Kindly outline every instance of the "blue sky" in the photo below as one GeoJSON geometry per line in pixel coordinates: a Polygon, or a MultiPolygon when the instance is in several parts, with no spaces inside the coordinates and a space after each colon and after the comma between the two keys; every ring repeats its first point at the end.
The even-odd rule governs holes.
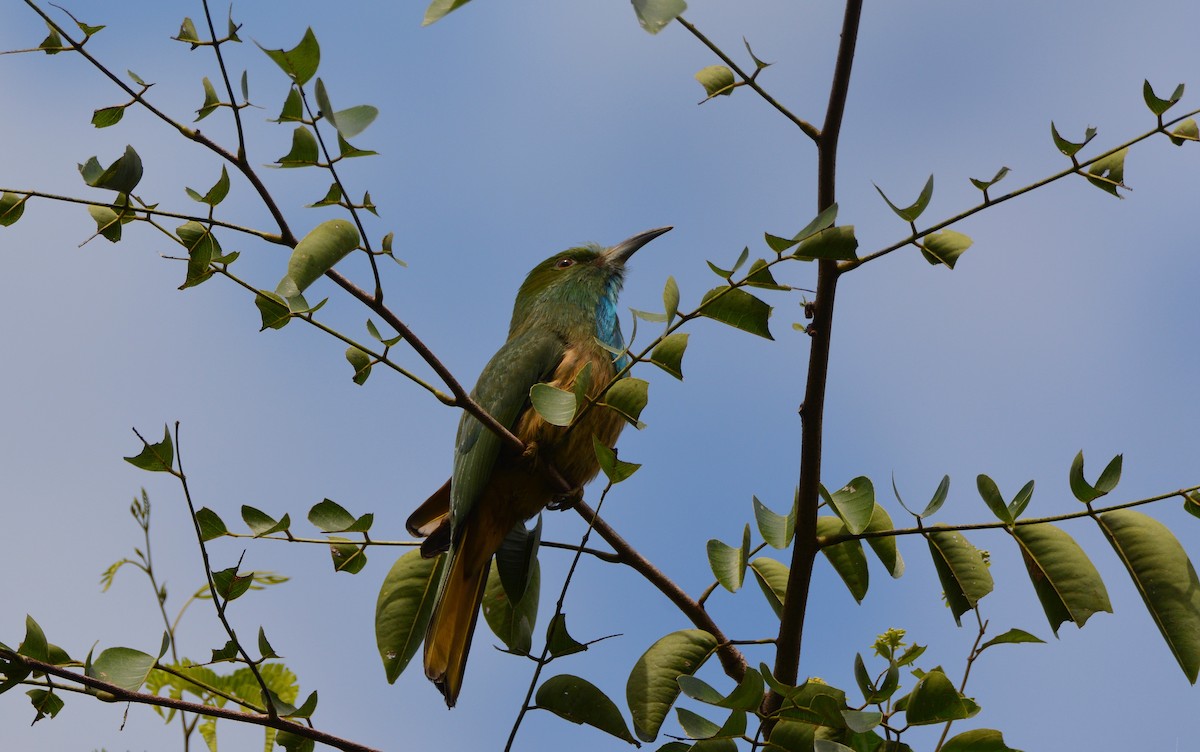
{"type": "MultiPolygon", "coordinates": [[[[804,137],[748,91],[705,104],[692,73],[717,61],[679,26],[645,35],[626,2],[479,1],[423,30],[419,6],[250,2],[234,9],[245,39],[290,48],[310,24],[323,45],[322,75],[336,107],[371,102],[382,114],[354,143],[382,155],[345,164],[345,178],[381,207],[373,238],[392,230],[408,269],[387,268],[390,304],[466,383],[502,342],[513,295],[527,270],[553,251],[589,240],[609,244],[655,225],[677,226],[636,256],[622,303],[654,310],[668,274],[678,279],[686,307],[717,282],[703,261],[730,263],[744,245],[763,254],[762,232],[793,233],[815,213],[814,151],[804,137]]],[[[0,377],[0,470],[7,498],[0,592],[0,641],[19,642],[26,611],[74,655],[118,643],[152,651],[161,634],[149,588],[128,571],[103,595],[97,576],[141,541],[125,509],[144,485],[154,503],[154,554],[176,605],[202,581],[179,487],[120,461],[139,448],[130,426],[156,436],[164,422],[182,421],[184,459],[197,501],[235,523],[242,503],[299,520],[322,497],[376,516],[376,537],[402,539],[404,517],[448,476],[457,415],[381,370],[363,387],[352,385],[340,344],[301,324],[262,334],[251,298],[220,280],[181,293],[182,267],[159,256],[177,252],[142,226],[116,247],[100,239],[76,248],[94,229],[84,210],[39,201],[16,226],[0,230],[0,341],[9,355],[0,377]]],[[[831,489],[867,474],[898,523],[903,515],[886,490],[893,471],[906,498],[928,496],[944,473],[953,477],[943,522],[990,520],[973,487],[976,473],[990,473],[1007,495],[1036,478],[1033,516],[1074,511],[1065,471],[1081,447],[1093,474],[1116,452],[1126,455],[1118,502],[1197,484],[1196,302],[1196,150],[1153,140],[1129,154],[1124,202],[1072,179],[961,222],[976,243],[952,273],[903,250],[853,272],[840,285],[827,415],[824,481],[831,489]]],[[[866,9],[839,160],[841,222],[855,224],[863,252],[891,244],[907,232],[875,194],[875,182],[899,203],[915,196],[931,172],[938,183],[926,218],[949,217],[979,200],[968,179],[1013,169],[1000,188],[1013,189],[1062,168],[1047,124],[1074,136],[1094,124],[1105,147],[1149,129],[1142,79],[1166,93],[1181,81],[1200,88],[1194,45],[1200,7],[1184,1],[1148,3],[1135,12],[1120,3],[870,3],[866,9]]],[[[806,339],[789,326],[802,317],[795,298],[777,296],[770,343],[706,321],[694,326],[682,384],[651,368],[647,429],[623,436],[622,455],[646,466],[607,500],[604,514],[632,543],[695,594],[709,584],[703,546],[710,537],[734,541],[751,515],[751,495],[782,511],[795,484],[806,339]]],[[[997,590],[982,603],[993,633],[1023,627],[1053,644],[996,648],[977,663],[967,690],[985,710],[960,728],[995,726],[1018,749],[1193,749],[1197,695],[1182,675],[1111,551],[1091,526],[1069,527],[1104,575],[1116,611],[1053,638],[1011,543],[998,534],[971,537],[992,554],[997,590]]],[[[490,634],[478,635],[459,708],[450,714],[417,668],[387,686],[373,642],[374,597],[395,553],[380,549],[357,577],[333,573],[324,548],[222,540],[211,546],[218,565],[282,571],[293,581],[235,604],[232,617],[244,635],[261,624],[307,690],[320,690],[319,726],[381,748],[500,748],[532,666],[488,649],[490,634]]],[[[72,56],[0,56],[7,113],[0,124],[0,186],[87,196],[74,165],[95,154],[106,164],[132,143],[147,163],[142,196],[182,212],[194,209],[182,187],[208,188],[221,170],[215,159],[140,112],[101,132],[89,126],[92,109],[124,101],[111,85],[72,56]]],[[[873,563],[871,593],[857,606],[825,562],[818,563],[801,672],[850,688],[853,656],[893,625],[931,648],[927,661],[958,677],[975,633],[954,628],[921,541],[903,541],[908,574],[893,582],[873,563]]],[[[740,61],[744,36],[770,67],[759,81],[805,119],[821,121],[840,16],[832,4],[695,2],[687,17],[740,61]]],[[[623,634],[551,669],[586,676],[621,703],[629,667],[654,638],[689,625],[633,573],[586,560],[566,604],[576,638],[623,634]]],[[[198,4],[74,2],[68,7],[85,22],[110,24],[88,47],[113,67],[156,82],[153,101],[184,120],[199,106],[212,56],[168,40],[198,4]]],[[[122,709],[70,697],[63,717],[31,727],[23,696],[0,698],[0,721],[8,749],[171,749],[179,733],[140,707],[120,732],[122,709]]],[[[233,70],[251,69],[251,158],[262,165],[287,152],[291,129],[262,122],[278,113],[287,81],[251,43],[231,50],[233,70]]],[[[335,214],[302,208],[325,194],[323,173],[262,170],[300,233],[335,214]]],[[[710,600],[716,618],[736,638],[765,637],[775,623],[752,585],[710,600]]],[[[525,723],[518,748],[613,749],[610,738],[535,712],[525,723]]],[[[247,278],[270,288],[287,264],[283,251],[222,236],[247,278]]],[[[4,0],[0,50],[36,46],[46,31],[23,3],[4,0]]],[[[196,607],[181,632],[182,652],[197,658],[224,641],[213,619],[196,607]]],[[[270,227],[246,185],[235,180],[224,218],[270,227]]],[[[1171,501],[1154,509],[1193,553],[1200,549],[1196,522],[1171,501]]],[[[329,288],[328,322],[359,334],[367,313],[329,288]]],[[[569,541],[583,530],[576,515],[549,514],[546,537],[569,541]]],[[[543,559],[548,584],[559,580],[568,557],[548,550],[543,559]]],[[[226,143],[233,131],[220,112],[198,126],[226,143]]],[[[794,286],[811,286],[814,269],[798,264],[783,275],[794,286]]],[[[224,724],[225,745],[260,739],[224,724]]]]}

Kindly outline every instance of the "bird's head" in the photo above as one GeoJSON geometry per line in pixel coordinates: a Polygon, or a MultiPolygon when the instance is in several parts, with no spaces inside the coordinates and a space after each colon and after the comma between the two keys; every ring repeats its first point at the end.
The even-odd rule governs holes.
{"type": "Polygon", "coordinates": [[[567,249],[546,259],[530,271],[520,289],[515,303],[510,335],[529,325],[569,326],[573,324],[594,321],[600,326],[602,337],[606,321],[615,322],[617,296],[621,288],[626,263],[639,248],[673,228],[661,227],[638,234],[606,249],[595,244],[567,249]]]}

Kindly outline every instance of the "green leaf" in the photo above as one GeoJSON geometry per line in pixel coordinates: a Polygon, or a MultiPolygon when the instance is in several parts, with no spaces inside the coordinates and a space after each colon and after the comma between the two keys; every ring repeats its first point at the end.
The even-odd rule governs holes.
{"type": "Polygon", "coordinates": [[[200,529],[201,539],[206,542],[226,535],[228,531],[223,521],[217,514],[207,507],[202,507],[196,514],[196,521],[200,529]]]}
{"type": "Polygon", "coordinates": [[[746,277],[746,283],[750,286],[762,289],[777,290],[787,290],[791,288],[779,284],[774,278],[766,261],[762,259],[757,259],[751,265],[746,277]]]}
{"type": "Polygon", "coordinates": [[[491,565],[486,585],[482,608],[485,619],[495,635],[502,641],[510,652],[523,655],[528,653],[532,644],[532,634],[535,626],[540,592],[540,566],[536,558],[532,563],[529,583],[520,601],[514,605],[510,600],[499,575],[495,562],[491,565]]]}
{"type": "Polygon", "coordinates": [[[864,702],[868,704],[875,704],[885,702],[892,696],[898,687],[899,675],[899,666],[895,661],[891,661],[888,669],[882,682],[877,687],[870,677],[860,653],[856,655],[854,669],[855,679],[863,695],[864,702]]]}
{"type": "Polygon", "coordinates": [[[241,510],[241,518],[256,538],[284,531],[290,529],[290,518],[286,513],[282,520],[277,520],[264,512],[249,505],[242,505],[241,510]]]}
{"type": "Polygon", "coordinates": [[[704,681],[689,675],[681,675],[677,681],[683,693],[691,698],[708,704],[733,710],[754,711],[762,704],[764,690],[764,681],[761,674],[750,668],[738,686],[726,697],[704,681]]]}
{"type": "Polygon", "coordinates": [[[551,425],[562,426],[569,426],[574,419],[577,407],[576,395],[572,392],[563,390],[546,383],[539,383],[532,386],[529,394],[532,405],[542,419],[551,425]]]}
{"type": "Polygon", "coordinates": [[[663,339],[652,351],[650,356],[651,362],[678,379],[683,380],[681,364],[684,353],[688,344],[689,334],[684,332],[674,332],[663,339]]]}
{"type": "Polygon", "coordinates": [[[97,232],[111,242],[118,242],[122,236],[122,217],[108,206],[88,205],[88,210],[97,225],[97,232]]]}
{"type": "Polygon", "coordinates": [[[1128,188],[1123,184],[1124,172],[1124,161],[1129,149],[1125,148],[1092,163],[1087,169],[1088,181],[1097,187],[1119,198],[1118,188],[1128,188]]]}
{"type": "Polygon", "coordinates": [[[842,710],[842,715],[851,731],[858,733],[865,733],[877,727],[883,721],[883,713],[875,711],[864,711],[842,710]]]}
{"type": "Polygon", "coordinates": [[[1071,536],[1059,528],[1048,523],[1017,526],[1012,532],[1021,549],[1023,559],[1031,581],[1051,627],[1057,636],[1059,627],[1065,620],[1082,627],[1095,612],[1112,612],[1111,603],[1100,575],[1083,550],[1071,536]]]}
{"type": "Polygon", "coordinates": [[[378,109],[369,105],[361,105],[334,112],[322,79],[318,78],[316,84],[316,96],[321,115],[326,118],[342,137],[348,139],[360,134],[375,120],[379,113],[378,109]]]}
{"type": "Polygon", "coordinates": [[[1001,732],[991,729],[972,729],[950,738],[941,748],[941,752],[1021,752],[1007,746],[1004,742],[1001,732]]]}
{"type": "Polygon", "coordinates": [[[969,178],[970,182],[982,191],[986,191],[993,185],[997,183],[1009,174],[1010,170],[1008,167],[1001,167],[992,179],[986,181],[973,178],[969,178]]]}
{"type": "Polygon", "coordinates": [[[1084,141],[1077,143],[1072,142],[1064,138],[1059,134],[1053,121],[1051,123],[1052,138],[1057,148],[1065,155],[1074,159],[1074,155],[1093,139],[1098,131],[1093,127],[1087,127],[1084,141]]]}
{"type": "Polygon", "coordinates": [[[282,297],[272,292],[258,290],[255,299],[255,304],[261,313],[262,325],[260,331],[268,329],[280,329],[290,322],[291,314],[289,307],[282,297]]]}
{"type": "Polygon", "coordinates": [[[664,323],[668,320],[665,313],[660,314],[655,312],[643,311],[631,308],[630,311],[635,317],[652,323],[664,323]]]}
{"type": "Polygon", "coordinates": [[[979,647],[979,653],[991,646],[1001,644],[1045,643],[1045,641],[1028,632],[1019,629],[1013,628],[989,640],[979,647]]]}
{"type": "Polygon", "coordinates": [[[156,662],[155,657],[130,648],[116,647],[104,650],[87,668],[86,675],[118,686],[129,691],[139,691],[156,662]]]}
{"type": "Polygon", "coordinates": [[[784,549],[789,546],[794,535],[796,511],[794,503],[786,516],[777,514],[760,502],[756,497],[752,497],[755,517],[758,529],[765,542],[777,549],[784,549]]]}
{"type": "Polygon", "coordinates": [[[735,87],[735,78],[733,72],[727,67],[723,65],[712,65],[701,69],[695,75],[695,79],[704,87],[708,100],[719,95],[730,95],[735,87]]]}
{"type": "MultiPolygon", "coordinates": [[[[861,603],[868,590],[869,574],[867,562],[860,540],[850,540],[831,546],[824,546],[820,549],[833,566],[857,602],[861,603]]],[[[849,530],[839,518],[831,516],[820,516],[817,520],[817,536],[825,537],[848,534],[849,530]]]]}
{"type": "Polygon", "coordinates": [[[572,675],[560,674],[548,679],[538,688],[535,698],[535,705],[575,724],[587,724],[632,744],[637,744],[616,705],[610,698],[587,680],[572,675]]]}
{"type": "Polygon", "coordinates": [[[83,165],[77,166],[87,185],[98,188],[111,190],[127,194],[132,192],[143,176],[143,167],[140,157],[132,146],[127,145],[124,154],[110,165],[107,169],[100,170],[96,157],[92,157],[83,165]]]}
{"type": "Polygon", "coordinates": [[[693,712],[683,708],[675,708],[678,720],[686,736],[692,739],[708,739],[717,735],[721,728],[719,725],[693,712]]]}
{"type": "Polygon", "coordinates": [[[365,150],[355,147],[339,134],[337,139],[339,148],[339,158],[351,158],[375,155],[379,152],[369,150],[365,150]]]}
{"type": "Polygon", "coordinates": [[[610,483],[617,484],[631,477],[643,465],[636,463],[626,462],[618,459],[615,450],[605,445],[593,436],[593,447],[602,470],[610,483]]]}
{"type": "Polygon", "coordinates": [[[304,122],[304,116],[302,99],[297,88],[293,87],[289,91],[279,117],[274,122],[282,123],[285,122],[304,122]]]}
{"type": "Polygon", "coordinates": [[[931,198],[934,186],[934,176],[931,174],[915,202],[907,207],[901,208],[896,206],[876,184],[875,186],[877,191],[894,213],[907,222],[912,223],[922,214],[927,207],[931,198]]]}
{"type": "Polygon", "coordinates": [[[586,651],[588,649],[587,645],[579,642],[572,637],[567,630],[566,623],[566,614],[560,612],[553,617],[547,629],[546,644],[551,656],[555,658],[586,651]]]}
{"type": "Polygon", "coordinates": [[[374,514],[368,513],[356,518],[340,505],[327,498],[312,507],[308,514],[308,521],[324,533],[359,532],[364,533],[368,531],[373,523],[374,514]]]}
{"type": "Polygon", "coordinates": [[[722,286],[713,289],[704,295],[701,302],[700,314],[728,325],[773,341],[767,322],[773,309],[769,305],[752,295],[736,288],[722,286]]]}
{"type": "MultiPolygon", "coordinates": [[[[226,168],[222,165],[221,175],[213,186],[202,196],[197,192],[189,188],[185,189],[190,198],[198,202],[214,207],[220,204],[227,196],[230,188],[230,181],[226,168]]],[[[194,222],[188,224],[199,224],[194,222]]]]}
{"type": "Polygon", "coordinates": [[[789,570],[787,566],[773,559],[766,557],[760,557],[750,562],[750,568],[767,600],[777,616],[781,616],[786,592],[789,570]]]}
{"type": "Polygon", "coordinates": [[[988,475],[980,474],[977,478],[977,488],[984,501],[996,517],[1007,524],[1011,524],[1014,520],[995,482],[988,475]]]}
{"type": "Polygon", "coordinates": [[[24,209],[29,196],[22,196],[9,192],[5,192],[0,197],[0,226],[5,227],[10,226],[20,219],[23,214],[24,209]]]}
{"type": "Polygon", "coordinates": [[[1123,455],[1118,454],[1109,463],[1099,477],[1095,486],[1088,483],[1084,475],[1084,457],[1081,450],[1073,460],[1069,473],[1069,485],[1074,496],[1081,502],[1088,503],[1112,491],[1119,481],[1122,469],[1123,455]]]}
{"type": "Polygon", "coordinates": [[[685,0],[631,0],[639,23],[644,30],[651,34],[656,34],[686,10],[687,6],[685,0]]]}
{"type": "Polygon", "coordinates": [[[858,246],[853,225],[842,225],[824,229],[812,235],[800,243],[794,254],[795,258],[802,260],[852,260],[857,258],[855,252],[858,246]]]}
{"type": "Polygon", "coordinates": [[[99,129],[115,125],[121,121],[125,110],[125,106],[112,106],[94,110],[91,121],[92,125],[99,129]]]}
{"type": "Polygon", "coordinates": [[[48,642],[42,629],[31,615],[26,615],[26,634],[17,651],[20,655],[39,661],[50,662],[48,642]]]}
{"type": "Polygon", "coordinates": [[[124,458],[129,463],[140,469],[153,472],[173,472],[174,454],[173,445],[168,427],[164,425],[164,437],[162,441],[154,444],[149,444],[143,440],[143,449],[138,455],[124,458]]]}
{"type": "MultiPolygon", "coordinates": [[[[345,538],[337,536],[329,536],[331,557],[335,572],[344,572],[350,574],[356,574],[362,571],[367,562],[366,545],[354,543],[345,538]]],[[[367,518],[372,515],[363,515],[367,518]]]]}
{"type": "Polygon", "coordinates": [[[931,265],[943,264],[953,269],[958,259],[973,243],[972,239],[967,235],[951,230],[943,230],[943,231],[926,236],[920,246],[923,255],[931,265]]]}
{"type": "Polygon", "coordinates": [[[53,690],[31,689],[26,692],[36,712],[33,724],[45,717],[56,717],[66,704],[53,690]]]}
{"type": "Polygon", "coordinates": [[[253,573],[239,576],[237,567],[233,567],[222,570],[212,572],[213,584],[218,595],[226,601],[232,601],[248,592],[253,582],[253,573]]]}
{"type": "Polygon", "coordinates": [[[176,228],[176,234],[190,255],[187,267],[187,275],[184,282],[179,289],[186,289],[200,284],[210,278],[215,271],[210,267],[213,260],[221,258],[222,250],[219,243],[211,233],[211,229],[195,221],[190,221],[176,228]]]}
{"type": "Polygon", "coordinates": [[[270,50],[255,42],[297,85],[302,85],[308,82],[316,72],[320,62],[320,50],[318,42],[310,26],[296,47],[290,50],[270,50]]]}
{"type": "Polygon", "coordinates": [[[695,628],[671,633],[659,639],[638,659],[627,681],[626,695],[636,734],[642,741],[651,742],[656,739],[667,714],[680,693],[678,678],[682,675],[693,675],[717,649],[718,641],[709,633],[695,628]]]}
{"type": "Polygon", "coordinates": [[[469,2],[469,0],[433,0],[427,9],[421,26],[427,26],[439,20],[446,15],[469,2]]]}
{"type": "Polygon", "coordinates": [[[275,161],[277,165],[284,168],[292,168],[318,165],[319,155],[319,148],[315,135],[306,127],[300,124],[293,132],[292,146],[288,153],[275,161]]]}
{"type": "Polygon", "coordinates": [[[542,519],[540,515],[532,531],[528,530],[523,524],[514,525],[505,537],[495,555],[494,560],[497,572],[509,601],[515,603],[522,601],[532,578],[532,571],[536,562],[541,539],[542,519]]]}
{"type": "Polygon", "coordinates": [[[906,719],[910,725],[926,725],[970,718],[980,710],[974,702],[960,694],[948,677],[938,668],[923,675],[911,691],[906,708],[906,719]]]}
{"type": "Polygon", "coordinates": [[[49,29],[49,33],[39,45],[38,49],[40,49],[48,55],[56,54],[64,50],[63,40],[56,29],[47,22],[47,26],[49,29]]]}
{"type": "Polygon", "coordinates": [[[345,352],[345,357],[354,369],[353,382],[359,385],[364,384],[369,377],[373,364],[371,356],[366,352],[355,346],[349,346],[345,352]]]}
{"type": "Polygon", "coordinates": [[[1200,580],[1183,547],[1167,527],[1147,515],[1129,509],[1106,512],[1096,518],[1104,534],[1126,567],[1148,610],[1189,682],[1195,685],[1200,667],[1200,580]]]}
{"type": "Polygon", "coordinates": [[[708,541],[706,548],[710,566],[719,584],[731,592],[735,592],[741,588],[743,581],[747,564],[750,547],[750,527],[747,523],[744,528],[742,543],[740,547],[730,546],[717,539],[712,539],[708,541]]]}
{"type": "Polygon", "coordinates": [[[850,532],[855,535],[862,533],[870,523],[876,506],[875,502],[873,485],[869,478],[860,476],[853,479],[842,488],[835,492],[827,498],[831,508],[843,522],[850,532]]]}
{"type": "Polygon", "coordinates": [[[202,106],[196,110],[197,114],[195,122],[202,120],[214,112],[219,108],[221,103],[214,87],[208,77],[204,77],[202,83],[205,97],[202,106]]]}
{"type": "Polygon", "coordinates": [[[641,429],[644,425],[639,420],[642,411],[648,403],[648,382],[632,377],[627,377],[619,380],[608,389],[603,398],[603,404],[613,409],[637,428],[641,429]]]}
{"type": "Polygon", "coordinates": [[[1191,118],[1182,121],[1169,135],[1170,140],[1177,146],[1181,146],[1188,141],[1200,141],[1200,130],[1195,119],[1191,118]]]}
{"type": "Polygon", "coordinates": [[[442,555],[427,559],[422,557],[419,550],[412,550],[399,558],[386,575],[377,598],[375,617],[375,633],[377,645],[388,683],[394,683],[416,653],[424,638],[435,601],[446,556],[442,555]]]}
{"type": "Polygon", "coordinates": [[[1148,80],[1144,80],[1143,94],[1145,102],[1153,114],[1160,116],[1172,107],[1181,99],[1185,87],[1182,83],[1178,85],[1172,94],[1169,99],[1164,100],[1157,97],[1148,80]]]}
{"type": "MultiPolygon", "coordinates": [[[[297,295],[301,293],[355,249],[360,244],[360,237],[353,223],[343,219],[333,219],[322,223],[312,230],[296,245],[288,264],[288,270],[281,287],[289,280],[294,286],[297,295]]],[[[276,290],[285,298],[293,297],[282,290],[276,290]]]]}
{"type": "Polygon", "coordinates": [[[664,286],[663,295],[664,309],[668,319],[668,323],[672,322],[677,314],[680,300],[680,292],[677,284],[673,276],[669,276],[664,286]]]}
{"type": "Polygon", "coordinates": [[[189,17],[185,17],[182,22],[178,35],[172,38],[178,41],[190,44],[193,50],[197,48],[201,42],[193,20],[189,17]]]}
{"type": "Polygon", "coordinates": [[[922,512],[918,514],[912,511],[905,503],[900,495],[893,474],[892,483],[893,491],[896,498],[903,508],[911,514],[916,517],[926,518],[936,513],[944,503],[947,497],[950,483],[950,479],[948,475],[944,476],[930,501],[922,512]]]}
{"type": "Polygon", "coordinates": [[[936,525],[926,535],[930,551],[947,601],[957,624],[961,625],[961,615],[975,606],[980,599],[992,591],[994,584],[990,573],[981,553],[960,532],[940,531],[936,525]]]}
{"type": "MultiPolygon", "coordinates": [[[[897,549],[896,536],[878,536],[865,539],[867,543],[886,568],[893,578],[899,578],[905,570],[905,564],[897,549]]],[[[863,532],[869,533],[886,531],[894,529],[893,521],[887,511],[881,506],[876,504],[870,522],[863,532]]]]}

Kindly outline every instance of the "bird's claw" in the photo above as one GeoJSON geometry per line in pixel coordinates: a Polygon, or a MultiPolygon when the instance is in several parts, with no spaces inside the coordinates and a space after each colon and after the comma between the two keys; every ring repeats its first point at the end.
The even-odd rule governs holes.
{"type": "Polygon", "coordinates": [[[548,510],[555,511],[567,510],[576,506],[583,498],[583,491],[582,487],[578,487],[569,491],[556,495],[546,507],[548,510]]]}

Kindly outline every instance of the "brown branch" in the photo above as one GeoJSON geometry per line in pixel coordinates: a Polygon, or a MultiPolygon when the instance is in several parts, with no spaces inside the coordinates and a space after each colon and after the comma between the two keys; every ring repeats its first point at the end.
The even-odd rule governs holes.
{"type": "Polygon", "coordinates": [[[109,693],[115,701],[152,705],[209,717],[226,719],[268,727],[287,732],[349,752],[378,752],[374,749],[290,720],[254,713],[249,713],[177,699],[128,690],[117,685],[74,672],[58,666],[21,655],[10,650],[0,648],[0,657],[23,664],[33,671],[50,675],[81,684],[97,692],[109,693]]]}
{"type": "MultiPolygon", "coordinates": [[[[800,411],[802,440],[796,533],[779,630],[774,675],[783,684],[794,685],[797,680],[808,593],[815,559],[818,552],[816,526],[820,484],[823,419],[833,313],[839,270],[836,261],[820,261],[813,322],[809,329],[812,338],[804,401],[800,411]]],[[[826,209],[836,201],[836,152],[849,85],[863,0],[847,0],[828,107],[818,146],[818,211],[826,209]]],[[[765,703],[765,710],[770,714],[779,708],[782,698],[772,690],[765,703]]]]}

